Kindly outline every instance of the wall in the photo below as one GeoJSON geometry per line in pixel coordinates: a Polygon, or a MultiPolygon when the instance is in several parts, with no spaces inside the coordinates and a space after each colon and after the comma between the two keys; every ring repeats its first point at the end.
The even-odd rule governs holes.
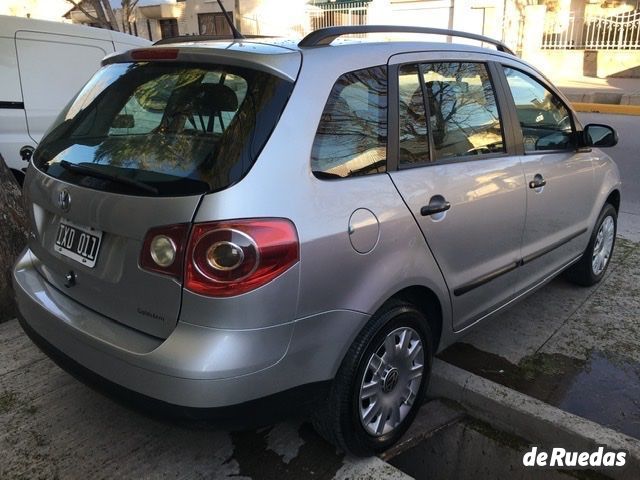
{"type": "Polygon", "coordinates": [[[0,0],[0,15],[20,16],[25,17],[29,16],[30,18],[54,21],[63,21],[63,15],[72,8],[72,5],[65,0],[0,0]]]}
{"type": "Polygon", "coordinates": [[[599,52],[580,50],[540,50],[525,56],[524,59],[531,63],[544,72],[554,72],[554,78],[577,78],[583,75],[588,76],[597,75],[600,79],[612,76],[622,78],[640,78],[640,50],[604,50],[599,52]],[[587,55],[587,61],[584,60],[587,55]]]}
{"type": "Polygon", "coordinates": [[[621,78],[640,78],[640,50],[604,50],[597,52],[597,73],[598,77],[603,78],[611,76],[621,78]]]}
{"type": "Polygon", "coordinates": [[[302,33],[308,31],[310,27],[307,2],[303,0],[239,0],[237,8],[237,23],[243,33],[250,34],[285,36],[298,36],[302,33]]]}
{"type": "MultiPolygon", "coordinates": [[[[181,17],[178,18],[178,26],[181,35],[186,35],[199,34],[198,14],[203,13],[209,13],[222,12],[216,1],[208,0],[189,0],[182,3],[184,4],[184,11],[181,17]]],[[[234,0],[223,0],[223,5],[228,12],[233,13],[234,11],[235,4],[234,0]]]]}
{"type": "Polygon", "coordinates": [[[453,28],[453,0],[409,1],[396,0],[391,3],[392,18],[386,22],[398,25],[408,25],[441,28],[453,28]]]}

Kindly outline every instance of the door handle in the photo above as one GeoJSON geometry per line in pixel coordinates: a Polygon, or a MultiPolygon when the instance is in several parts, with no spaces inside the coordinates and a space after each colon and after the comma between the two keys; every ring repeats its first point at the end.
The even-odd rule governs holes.
{"type": "Polygon", "coordinates": [[[536,174],[533,180],[529,182],[529,188],[534,189],[542,188],[542,187],[546,186],[547,181],[543,178],[541,174],[536,174]]]}
{"type": "Polygon", "coordinates": [[[420,212],[422,216],[429,216],[444,212],[451,208],[451,204],[447,201],[440,195],[436,195],[431,198],[429,204],[421,208],[420,212]]]}

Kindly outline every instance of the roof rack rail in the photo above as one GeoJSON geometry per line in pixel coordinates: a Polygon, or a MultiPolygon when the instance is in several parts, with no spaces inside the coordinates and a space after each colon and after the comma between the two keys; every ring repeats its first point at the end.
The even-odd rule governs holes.
{"type": "Polygon", "coordinates": [[[361,25],[359,26],[343,26],[323,28],[312,32],[300,41],[298,45],[301,48],[305,48],[329,45],[333,41],[339,37],[352,34],[381,33],[413,33],[439,35],[472,39],[485,43],[495,45],[498,51],[515,55],[512,50],[503,43],[485,36],[461,31],[426,27],[406,26],[378,25],[361,25]]]}
{"type": "MultiPolygon", "coordinates": [[[[226,34],[228,35],[184,35],[162,39],[155,42],[153,45],[164,45],[187,42],[199,42],[221,40],[243,40],[234,38],[233,35],[226,34]]],[[[247,39],[272,38],[275,38],[271,36],[259,35],[246,35],[242,38],[247,39]]]]}

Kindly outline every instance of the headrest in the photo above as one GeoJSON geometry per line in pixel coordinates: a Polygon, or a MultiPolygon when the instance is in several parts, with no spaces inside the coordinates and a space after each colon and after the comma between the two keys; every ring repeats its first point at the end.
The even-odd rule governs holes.
{"type": "Polygon", "coordinates": [[[238,108],[238,100],[235,92],[229,87],[223,84],[211,83],[205,83],[199,85],[194,93],[193,104],[195,112],[193,113],[209,114],[212,112],[235,112],[238,108]]]}

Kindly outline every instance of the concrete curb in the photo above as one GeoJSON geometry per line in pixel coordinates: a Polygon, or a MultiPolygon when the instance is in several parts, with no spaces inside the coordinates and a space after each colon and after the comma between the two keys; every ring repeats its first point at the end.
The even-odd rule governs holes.
{"type": "Polygon", "coordinates": [[[602,113],[628,115],[640,116],[640,105],[624,105],[614,104],[592,103],[573,102],[572,104],[575,110],[579,112],[592,113],[602,113]]]}
{"type": "Polygon", "coordinates": [[[431,382],[430,395],[447,398],[460,404],[469,411],[471,415],[487,422],[507,432],[524,438],[544,448],[561,447],[571,451],[596,451],[597,447],[603,445],[616,450],[624,450],[628,452],[626,466],[621,468],[606,468],[601,471],[611,478],[618,479],[638,478],[635,474],[640,471],[640,441],[591,421],[569,413],[538,400],[449,364],[437,359],[434,363],[431,382]]]}
{"type": "Polygon", "coordinates": [[[377,457],[362,458],[350,457],[346,457],[342,468],[334,475],[333,480],[410,480],[414,478],[406,474],[390,464],[377,457]]]}

